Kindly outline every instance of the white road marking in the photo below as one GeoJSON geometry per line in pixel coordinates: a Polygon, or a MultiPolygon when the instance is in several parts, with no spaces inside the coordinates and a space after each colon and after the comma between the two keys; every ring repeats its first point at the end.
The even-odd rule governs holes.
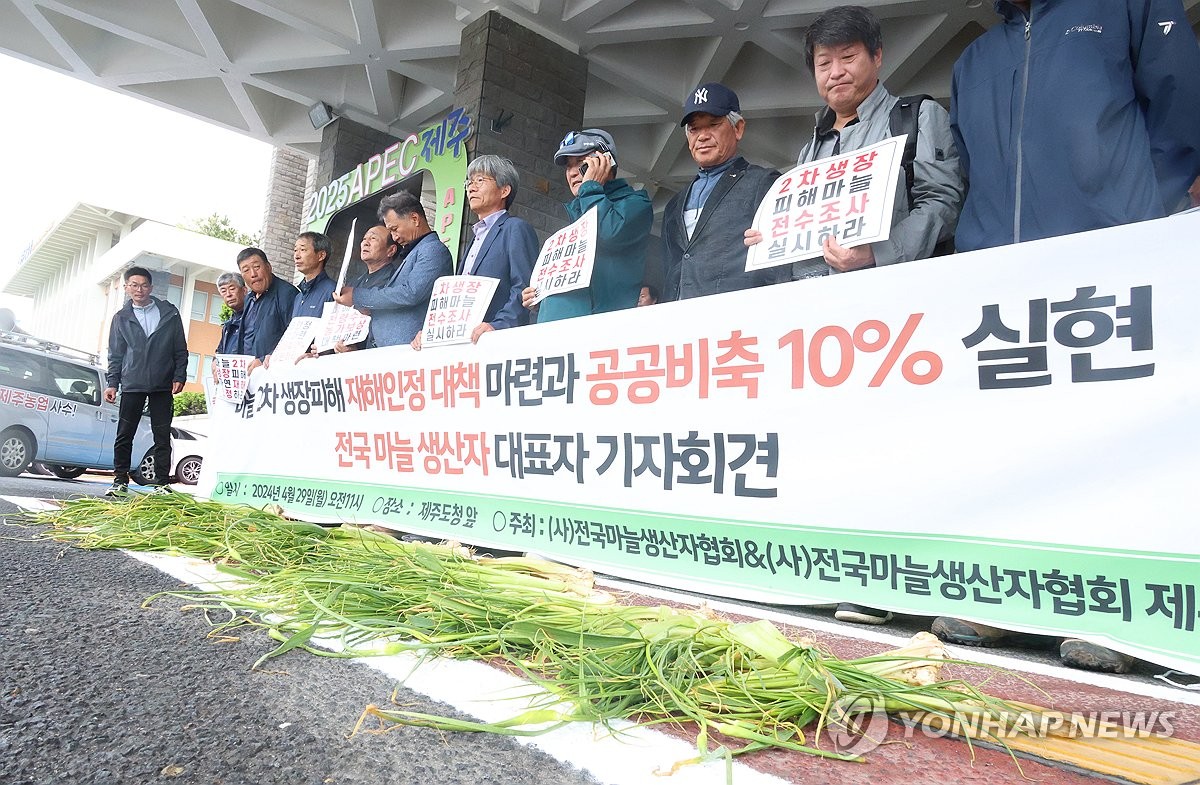
{"type": "Polygon", "coordinates": [[[22,509],[36,512],[57,509],[59,505],[50,503],[46,500],[33,497],[16,496],[0,495],[0,498],[22,509]]]}

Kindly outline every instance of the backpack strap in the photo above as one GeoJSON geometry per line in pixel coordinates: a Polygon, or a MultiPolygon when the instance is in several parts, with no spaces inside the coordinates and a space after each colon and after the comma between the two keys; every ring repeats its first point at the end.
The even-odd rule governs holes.
{"type": "Polygon", "coordinates": [[[901,162],[905,177],[905,188],[909,209],[913,209],[913,200],[912,189],[914,181],[914,162],[916,153],[919,111],[921,103],[925,100],[933,100],[931,96],[924,94],[900,97],[889,114],[889,129],[892,136],[907,135],[901,162]]]}

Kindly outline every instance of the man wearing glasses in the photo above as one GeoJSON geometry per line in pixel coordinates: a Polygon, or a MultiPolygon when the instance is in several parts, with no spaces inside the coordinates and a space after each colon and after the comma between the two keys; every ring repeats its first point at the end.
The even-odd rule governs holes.
{"type": "Polygon", "coordinates": [[[474,328],[471,338],[475,343],[484,332],[529,324],[529,311],[522,306],[521,291],[528,285],[540,245],[535,231],[529,223],[510,214],[508,210],[515,200],[519,181],[518,172],[510,160],[494,155],[482,155],[469,164],[466,191],[469,207],[479,220],[473,227],[474,239],[456,272],[496,278],[500,281],[482,323],[474,328]]]}
{"type": "Polygon", "coordinates": [[[182,391],[187,374],[188,352],[182,321],[178,310],[171,303],[152,297],[152,278],[149,270],[134,266],[124,272],[125,289],[129,299],[113,317],[109,337],[107,385],[103,397],[110,403],[116,403],[118,389],[122,391],[117,431],[114,442],[114,480],[106,495],[117,496],[127,493],[133,440],[144,408],[149,408],[154,444],[153,451],[156,474],[153,484],[164,492],[171,460],[170,430],[173,416],[173,395],[182,391]]]}

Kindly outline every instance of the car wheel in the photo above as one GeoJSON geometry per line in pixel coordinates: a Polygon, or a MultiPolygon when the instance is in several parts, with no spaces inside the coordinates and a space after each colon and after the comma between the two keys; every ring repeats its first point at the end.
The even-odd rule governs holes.
{"type": "Polygon", "coordinates": [[[143,458],[139,465],[131,471],[131,477],[134,482],[140,485],[149,485],[154,483],[156,478],[154,457],[152,451],[148,451],[143,458]]]}
{"type": "Polygon", "coordinates": [[[55,476],[62,479],[73,479],[78,477],[87,471],[87,467],[73,467],[58,465],[47,464],[46,468],[55,476]]]}
{"type": "Polygon", "coordinates": [[[188,456],[178,463],[176,474],[180,483],[187,485],[196,485],[199,480],[202,464],[202,458],[198,456],[188,456]]]}
{"type": "Polygon", "coordinates": [[[11,428],[0,434],[0,475],[10,477],[18,476],[32,463],[35,453],[33,440],[26,432],[18,428],[11,428]]]}

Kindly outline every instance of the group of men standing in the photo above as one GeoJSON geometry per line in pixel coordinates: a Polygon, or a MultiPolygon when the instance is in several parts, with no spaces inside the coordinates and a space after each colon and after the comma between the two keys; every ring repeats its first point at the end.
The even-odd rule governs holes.
{"type": "Polygon", "coordinates": [[[532,225],[508,211],[518,196],[519,175],[511,160],[483,154],[469,163],[465,188],[468,205],[478,220],[473,226],[473,238],[456,269],[449,250],[429,225],[423,205],[415,195],[404,190],[382,198],[377,213],[380,223],[367,229],[359,248],[366,271],[339,290],[323,270],[332,248],[326,235],[306,231],[295,241],[294,256],[297,272],[303,276],[297,288],[273,275],[263,250],[249,247],[238,254],[239,273],[224,273],[217,281],[218,292],[234,314],[224,323],[217,353],[246,354],[265,362],[294,316],[318,316],[325,301],[331,301],[358,309],[372,317],[369,336],[362,344],[336,346],[335,352],[405,344],[421,349],[420,332],[435,282],[441,275],[464,274],[495,278],[499,283],[480,323],[472,328],[471,339],[475,343],[487,332],[649,304],[649,288],[643,285],[647,242],[654,217],[649,195],[617,176],[616,144],[601,128],[568,133],[553,156],[575,198],[564,206],[568,217],[574,221],[595,206],[598,224],[596,262],[590,285],[584,289],[552,295],[533,307],[535,291],[529,287],[540,244],[532,225]]]}
{"type": "MultiPolygon", "coordinates": [[[[897,180],[890,239],[847,249],[831,235],[816,260],[747,272],[745,247],[763,241],[752,225],[757,208],[781,173],[740,157],[738,147],[748,129],[736,93],[718,82],[701,84],[685,98],[681,123],[698,173],[666,206],[662,219],[663,302],[924,259],[950,250],[968,251],[1161,217],[1200,202],[1200,51],[1179,0],[996,0],[1001,22],[970,45],[955,65],[949,112],[929,97],[897,98],[880,79],[884,55],[880,23],[865,7],[843,6],[823,12],[806,30],[805,62],[826,105],[816,114],[812,136],[798,153],[798,164],[850,152],[895,135],[898,123],[916,133],[912,159],[897,180]]],[[[485,154],[469,163],[465,195],[476,218],[471,244],[454,270],[450,252],[430,228],[419,199],[404,191],[389,196],[378,207],[379,224],[368,229],[359,249],[367,270],[337,293],[324,268],[332,248],[324,234],[305,232],[293,250],[300,287],[274,277],[263,250],[248,247],[238,255],[239,274],[221,275],[217,288],[234,313],[223,329],[219,351],[267,358],[294,315],[319,315],[321,303],[331,300],[372,314],[371,334],[364,343],[340,351],[408,343],[420,349],[420,329],[436,277],[456,273],[494,277],[500,282],[472,341],[491,331],[626,308],[652,301],[642,279],[653,212],[648,194],[617,177],[617,144],[602,128],[568,133],[554,155],[574,199],[564,207],[571,221],[597,207],[598,237],[593,276],[589,288],[550,296],[534,307],[530,278],[540,243],[531,225],[509,212],[520,186],[516,168],[507,159],[485,154]]],[[[999,640],[1003,631],[941,618],[934,630],[952,640],[980,645],[999,640]]],[[[114,317],[114,340],[136,344],[154,333],[126,310],[114,317]]],[[[891,614],[843,603],[837,616],[852,621],[881,624],[891,614]]],[[[1087,651],[1077,663],[1118,671],[1129,663],[1087,651]]],[[[132,353],[110,350],[119,371],[109,376],[113,394],[132,353]]],[[[155,383],[178,387],[182,378],[177,370],[155,383]]],[[[116,445],[127,452],[131,430],[116,445]]],[[[145,346],[162,353],[163,339],[145,346]]]]}
{"type": "MultiPolygon", "coordinates": [[[[1091,4],[1076,0],[997,0],[994,7],[1003,20],[969,46],[955,66],[949,114],[933,100],[896,98],[882,85],[883,47],[879,22],[866,8],[834,7],[817,18],[806,33],[806,62],[826,105],[816,116],[813,136],[798,155],[799,163],[857,150],[894,135],[899,110],[915,113],[916,148],[910,169],[899,176],[890,239],[846,249],[832,236],[824,241],[823,257],[786,267],[744,273],[742,252],[728,238],[735,227],[748,227],[778,172],[762,170],[736,156],[736,144],[746,131],[735,94],[719,84],[701,85],[688,100],[684,125],[701,175],[668,205],[663,221],[667,300],[928,258],[954,242],[958,251],[969,251],[1162,217],[1200,203],[1200,51],[1179,0],[1129,0],[1091,4]]],[[[1081,640],[1066,639],[1059,646],[1065,664],[1121,673],[1133,665],[1130,657],[1081,640]]],[[[1009,636],[1005,629],[939,616],[932,629],[941,638],[965,645],[995,645],[1009,636]]],[[[841,620],[877,624],[891,619],[891,613],[842,602],[835,613],[841,620]]],[[[762,234],[751,227],[744,232],[746,246],[762,242],[762,234]]]]}

